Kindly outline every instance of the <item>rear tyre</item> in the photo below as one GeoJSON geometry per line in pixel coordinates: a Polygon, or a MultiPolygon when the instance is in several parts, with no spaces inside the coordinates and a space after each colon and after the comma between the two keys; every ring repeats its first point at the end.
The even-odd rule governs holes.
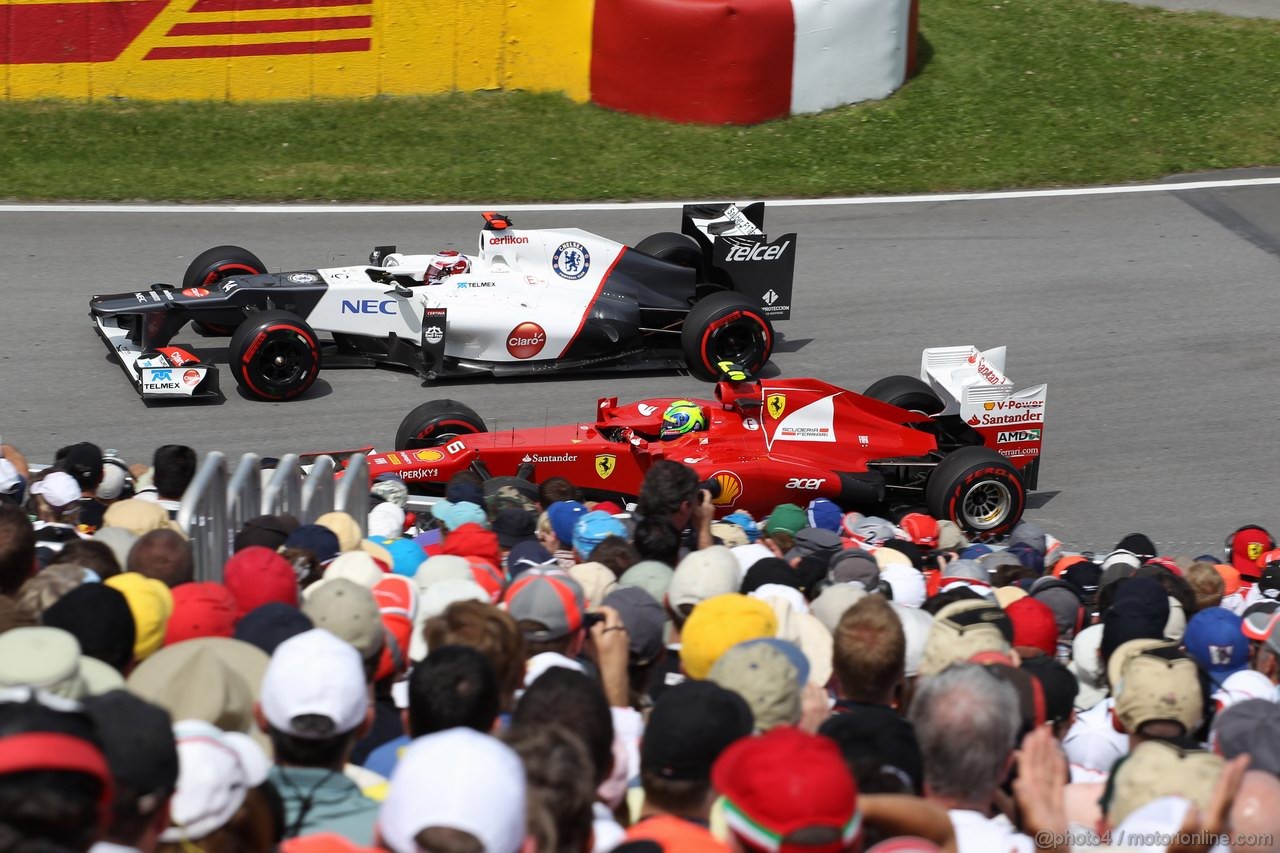
{"type": "Polygon", "coordinates": [[[703,256],[701,248],[696,240],[684,234],[672,232],[663,232],[645,237],[634,248],[639,251],[670,263],[695,269],[700,271],[703,263],[703,256]]]}
{"type": "Polygon", "coordinates": [[[972,446],[961,448],[944,457],[930,476],[925,489],[926,502],[930,512],[935,518],[952,520],[967,533],[988,538],[1000,537],[1010,532],[1021,518],[1026,505],[1026,489],[1020,473],[1003,456],[987,447],[972,446]]]}
{"type": "Polygon", "coordinates": [[[296,398],[310,388],[317,376],[320,364],[320,347],[316,335],[306,322],[296,315],[286,311],[266,311],[252,314],[236,329],[229,346],[230,369],[237,382],[248,394],[262,400],[281,401],[296,398]]]}
{"type": "Polygon", "coordinates": [[[441,446],[462,435],[488,432],[484,422],[474,410],[462,403],[454,400],[443,399],[430,401],[415,408],[403,419],[397,431],[394,446],[398,449],[411,449],[441,446]]]}
{"type": "Polygon", "coordinates": [[[713,294],[694,304],[685,320],[681,335],[683,351],[690,371],[702,379],[715,381],[720,375],[719,362],[726,361],[740,365],[753,375],[758,374],[768,362],[772,352],[774,339],[771,323],[757,308],[732,291],[713,294]]]}
{"type": "MultiPolygon", "coordinates": [[[[239,275],[254,275],[267,273],[267,269],[261,260],[244,248],[230,245],[213,247],[198,255],[187,268],[183,278],[183,289],[198,287],[208,287],[222,280],[239,275]]],[[[204,337],[225,337],[234,333],[236,326],[196,321],[192,323],[193,330],[204,337]]]]}
{"type": "Polygon", "coordinates": [[[927,383],[915,377],[903,375],[896,375],[879,379],[866,389],[863,395],[911,411],[919,412],[928,415],[935,415],[942,411],[945,407],[942,401],[927,383]]]}

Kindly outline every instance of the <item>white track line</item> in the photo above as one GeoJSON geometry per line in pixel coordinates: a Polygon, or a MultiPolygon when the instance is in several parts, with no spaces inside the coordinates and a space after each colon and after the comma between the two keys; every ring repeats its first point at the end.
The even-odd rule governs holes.
{"type": "MultiPolygon", "coordinates": [[[[497,202],[483,205],[330,204],[108,204],[0,204],[0,213],[106,213],[165,214],[186,213],[209,214],[244,213],[322,214],[395,213],[471,213],[495,210],[506,212],[557,210],[580,211],[615,211],[680,209],[686,202],[678,201],[623,203],[506,204],[497,202]]],[[[972,193],[766,200],[771,207],[811,207],[990,201],[1085,196],[1135,194],[1280,185],[1280,176],[1241,179],[972,193]]]]}

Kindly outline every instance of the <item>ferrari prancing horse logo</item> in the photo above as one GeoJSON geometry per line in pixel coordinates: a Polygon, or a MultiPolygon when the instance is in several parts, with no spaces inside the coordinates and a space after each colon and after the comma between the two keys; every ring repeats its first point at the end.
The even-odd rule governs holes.
{"type": "Polygon", "coordinates": [[[616,455],[612,454],[599,454],[595,456],[595,470],[601,479],[606,479],[614,472],[616,465],[616,455]]]}
{"type": "Polygon", "coordinates": [[[766,401],[766,405],[769,415],[776,420],[780,418],[784,411],[786,406],[786,396],[782,394],[772,394],[767,396],[766,401]]]}

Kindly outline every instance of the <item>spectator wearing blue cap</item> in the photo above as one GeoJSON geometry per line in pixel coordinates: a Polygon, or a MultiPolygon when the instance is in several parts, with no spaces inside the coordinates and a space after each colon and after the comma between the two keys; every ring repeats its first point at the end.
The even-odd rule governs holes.
{"type": "Polygon", "coordinates": [[[627,534],[625,525],[618,519],[603,511],[591,511],[580,516],[573,528],[572,539],[573,549],[579,563],[588,561],[596,547],[610,536],[625,538],[627,534]]]}
{"type": "Polygon", "coordinates": [[[1222,607],[1209,607],[1195,614],[1188,622],[1183,640],[1187,653],[1207,672],[1214,683],[1220,687],[1227,677],[1249,667],[1249,640],[1244,636],[1241,618],[1222,607]]]}
{"type": "Polygon", "coordinates": [[[547,550],[553,554],[561,568],[567,569],[577,563],[573,553],[573,535],[576,522],[589,511],[580,501],[556,501],[549,505],[538,526],[537,535],[539,540],[547,550]]]}
{"type": "Polygon", "coordinates": [[[809,527],[818,529],[827,530],[837,534],[840,530],[844,514],[834,502],[824,498],[818,498],[811,501],[808,505],[806,512],[809,527]]]}

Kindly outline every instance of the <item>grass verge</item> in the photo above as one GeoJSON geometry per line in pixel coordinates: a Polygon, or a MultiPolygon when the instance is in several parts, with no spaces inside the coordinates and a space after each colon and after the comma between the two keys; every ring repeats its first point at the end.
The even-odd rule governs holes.
{"type": "Polygon", "coordinates": [[[364,200],[430,202],[804,196],[935,191],[1130,181],[1200,170],[1280,163],[1280,22],[1165,12],[1098,0],[922,0],[923,71],[889,100],[748,127],[681,126],[611,112],[553,95],[481,93],[405,99],[253,105],[221,104],[11,102],[0,108],[0,194],[13,199],[150,200],[364,200]]]}

